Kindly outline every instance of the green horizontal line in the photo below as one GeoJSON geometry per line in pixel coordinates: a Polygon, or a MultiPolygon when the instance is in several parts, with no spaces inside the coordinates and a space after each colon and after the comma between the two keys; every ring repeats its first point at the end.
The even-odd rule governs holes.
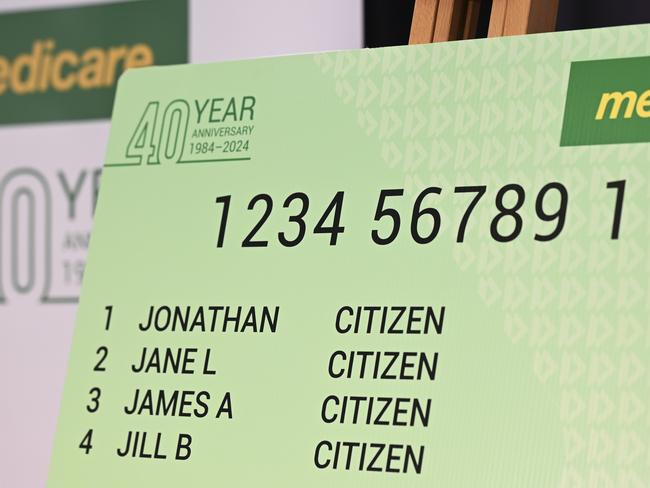
{"type": "MultiPolygon", "coordinates": [[[[247,161],[251,160],[251,157],[242,157],[240,158],[226,158],[216,159],[194,160],[180,160],[175,164],[186,164],[205,163],[226,162],[243,161],[247,161]]],[[[109,167],[129,167],[142,166],[142,163],[108,163],[104,166],[109,167]]],[[[159,166],[161,163],[153,163],[152,165],[159,166]]],[[[144,164],[144,166],[150,165],[151,164],[144,164]]]]}
{"type": "Polygon", "coordinates": [[[142,164],[140,163],[106,163],[105,166],[108,167],[120,167],[135,166],[139,166],[142,164]]]}
{"type": "Polygon", "coordinates": [[[178,161],[178,164],[205,163],[218,162],[243,161],[247,161],[252,159],[249,157],[243,157],[241,158],[227,158],[217,159],[195,160],[182,160],[178,161]]]}
{"type": "Polygon", "coordinates": [[[42,297],[42,303],[51,304],[69,304],[78,303],[79,301],[78,297],[42,297]]]}

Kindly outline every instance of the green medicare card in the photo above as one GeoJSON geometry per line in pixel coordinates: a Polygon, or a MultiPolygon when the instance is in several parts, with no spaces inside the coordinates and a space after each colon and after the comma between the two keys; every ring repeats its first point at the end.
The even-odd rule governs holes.
{"type": "Polygon", "coordinates": [[[648,486],[650,467],[650,26],[611,29],[130,71],[120,81],[49,480],[50,488],[219,486],[238,487],[527,487],[648,486]]]}

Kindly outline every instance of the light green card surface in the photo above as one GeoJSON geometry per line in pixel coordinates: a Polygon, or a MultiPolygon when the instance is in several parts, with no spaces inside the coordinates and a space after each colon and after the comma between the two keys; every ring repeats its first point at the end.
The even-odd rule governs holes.
{"type": "Polygon", "coordinates": [[[613,70],[594,70],[613,82],[584,75],[572,62],[650,56],[650,27],[632,27],[201,65],[131,70],[120,81],[48,485],[52,488],[217,486],[240,487],[456,487],[647,486],[650,478],[650,145],[634,135],[635,143],[609,144],[625,132],[620,124],[648,127],[643,86],[613,70]],[[606,123],[617,123],[614,137],[595,123],[602,102],[606,123]],[[580,100],[566,101],[570,83],[580,100]],[[579,87],[591,79],[602,91],[579,87]]]}

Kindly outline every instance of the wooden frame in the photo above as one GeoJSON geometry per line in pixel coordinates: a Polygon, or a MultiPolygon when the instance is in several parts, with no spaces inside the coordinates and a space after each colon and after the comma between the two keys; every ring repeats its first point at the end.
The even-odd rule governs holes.
{"type": "MultiPolygon", "coordinates": [[[[416,0],[414,8],[409,44],[417,44],[475,38],[481,4],[481,0],[416,0]]],[[[494,37],[554,31],[555,27],[559,0],[493,0],[488,31],[488,37],[494,37]]]]}
{"type": "Polygon", "coordinates": [[[488,37],[496,37],[555,31],[556,22],[559,0],[493,0],[493,3],[488,33],[488,37]]]}

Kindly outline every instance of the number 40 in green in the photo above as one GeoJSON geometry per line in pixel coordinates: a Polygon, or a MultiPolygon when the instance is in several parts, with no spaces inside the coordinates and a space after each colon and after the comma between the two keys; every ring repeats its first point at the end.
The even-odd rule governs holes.
{"type": "Polygon", "coordinates": [[[160,122],[159,120],[159,101],[149,102],[139,120],[126,148],[126,160],[132,162],[149,164],[170,163],[176,163],[181,159],[185,143],[189,117],[189,104],[184,100],[179,99],[171,101],[166,107],[160,122]]]}

